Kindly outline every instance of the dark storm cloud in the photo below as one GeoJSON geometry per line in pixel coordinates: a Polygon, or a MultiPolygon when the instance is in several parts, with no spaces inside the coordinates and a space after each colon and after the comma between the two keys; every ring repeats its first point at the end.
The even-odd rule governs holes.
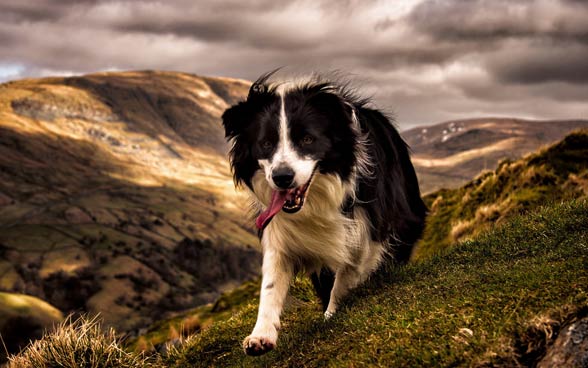
{"type": "Polygon", "coordinates": [[[354,55],[357,63],[366,67],[373,68],[380,70],[386,70],[423,65],[443,65],[454,61],[465,55],[478,52],[483,48],[487,51],[496,49],[496,45],[489,43],[482,46],[478,43],[471,42],[453,43],[440,43],[432,45],[423,42],[407,40],[407,45],[388,49],[384,48],[381,49],[377,48],[369,50],[364,53],[354,55]]]}
{"type": "Polygon", "coordinates": [[[500,81],[505,82],[529,84],[557,81],[579,84],[585,84],[588,80],[588,47],[576,45],[561,45],[550,41],[540,47],[536,45],[526,46],[514,43],[499,55],[489,56],[487,64],[489,69],[500,81]]]}
{"type": "MultiPolygon", "coordinates": [[[[584,83],[588,81],[588,71],[586,60],[588,60],[588,1],[564,1],[493,0],[451,0],[439,1],[427,0],[416,6],[406,20],[416,30],[431,37],[434,42],[456,45],[474,42],[478,45],[482,45],[487,56],[483,62],[491,74],[501,83],[530,84],[557,81],[572,83],[584,83]],[[487,47],[492,45],[494,49],[490,53],[487,47]]],[[[469,51],[472,52],[477,48],[469,46],[469,51]]]]}
{"type": "Polygon", "coordinates": [[[21,2],[14,2],[9,1],[0,3],[0,20],[10,22],[35,21],[40,21],[57,18],[60,16],[60,12],[55,9],[51,9],[50,7],[42,6],[33,6],[25,4],[21,2]]]}
{"type": "Polygon", "coordinates": [[[412,0],[393,2],[381,0],[320,0],[252,0],[186,0],[164,1],[138,0],[83,1],[69,0],[4,0],[0,5],[0,80],[14,77],[85,73],[100,70],[152,69],[177,70],[202,74],[254,79],[264,71],[285,65],[296,71],[340,69],[358,77],[374,96],[378,106],[394,110],[402,126],[486,114],[546,118],[587,116],[588,110],[581,101],[584,93],[588,101],[586,62],[588,45],[588,2],[571,0],[508,1],[504,0],[412,0]]]}
{"type": "Polygon", "coordinates": [[[5,0],[0,3],[0,21],[7,22],[28,22],[51,21],[56,21],[68,12],[68,8],[80,5],[88,5],[96,2],[92,0],[42,0],[32,1],[10,0],[5,0]]]}
{"type": "Polygon", "coordinates": [[[568,1],[490,0],[447,0],[443,1],[428,0],[416,6],[407,20],[419,30],[429,34],[437,39],[456,40],[477,40],[515,38],[548,38],[564,41],[588,42],[588,1],[568,1]]]}
{"type": "Polygon", "coordinates": [[[232,44],[239,43],[262,49],[301,49],[316,46],[315,42],[298,37],[294,34],[286,31],[268,32],[262,28],[255,19],[246,18],[242,16],[226,14],[222,16],[211,15],[204,17],[188,17],[167,22],[151,17],[140,19],[134,17],[128,21],[115,25],[115,30],[152,34],[169,34],[181,37],[187,37],[208,42],[219,42],[232,44]]]}

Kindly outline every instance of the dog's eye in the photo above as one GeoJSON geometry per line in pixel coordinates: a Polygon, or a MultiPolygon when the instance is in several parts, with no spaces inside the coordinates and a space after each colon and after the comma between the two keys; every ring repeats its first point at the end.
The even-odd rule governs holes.
{"type": "Polygon", "coordinates": [[[266,140],[261,143],[262,148],[266,150],[270,149],[271,147],[272,149],[272,144],[271,142],[266,140]]]}
{"type": "Polygon", "coordinates": [[[314,138],[312,136],[308,135],[306,135],[302,140],[302,144],[307,145],[309,145],[313,143],[314,142],[314,138]]]}

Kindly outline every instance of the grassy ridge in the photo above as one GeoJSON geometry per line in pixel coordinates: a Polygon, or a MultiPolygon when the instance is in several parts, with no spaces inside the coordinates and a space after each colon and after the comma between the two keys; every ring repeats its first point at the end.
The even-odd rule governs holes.
{"type": "Polygon", "coordinates": [[[430,209],[426,228],[422,239],[417,246],[412,259],[421,260],[440,252],[461,240],[469,238],[496,223],[501,223],[514,214],[532,210],[541,205],[550,201],[571,199],[588,196],[588,130],[582,130],[571,134],[558,143],[517,161],[502,161],[495,171],[483,173],[463,187],[451,190],[443,189],[426,196],[425,201],[430,209]]]}
{"type": "Polygon", "coordinates": [[[332,320],[325,322],[315,302],[304,303],[285,313],[282,333],[277,350],[259,358],[244,357],[239,341],[250,332],[256,317],[256,299],[241,312],[226,322],[218,324],[188,342],[179,350],[165,358],[163,364],[171,367],[198,366],[204,367],[279,366],[313,367],[318,366],[411,366],[428,365],[443,366],[509,362],[525,363],[521,349],[527,345],[523,337],[535,317],[561,314],[562,305],[571,310],[588,305],[588,205],[586,201],[557,204],[544,208],[529,216],[513,218],[506,226],[495,229],[461,245],[446,254],[423,262],[392,270],[386,276],[394,282],[382,284],[377,281],[357,291],[348,301],[348,305],[332,320]]]}

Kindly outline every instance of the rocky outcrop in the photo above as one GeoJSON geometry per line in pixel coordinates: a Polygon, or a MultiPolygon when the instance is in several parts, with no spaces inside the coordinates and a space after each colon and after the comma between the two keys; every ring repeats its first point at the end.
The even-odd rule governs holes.
{"type": "Polygon", "coordinates": [[[580,367],[584,368],[588,367],[588,317],[584,317],[566,325],[560,330],[558,335],[554,342],[547,349],[545,356],[537,364],[537,368],[562,367],[580,367]]]}

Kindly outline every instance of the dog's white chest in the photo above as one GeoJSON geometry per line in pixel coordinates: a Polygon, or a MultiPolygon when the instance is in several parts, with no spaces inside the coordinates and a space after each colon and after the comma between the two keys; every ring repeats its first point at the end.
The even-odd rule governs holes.
{"type": "MultiPolygon", "coordinates": [[[[282,211],[276,214],[264,231],[263,238],[264,247],[269,246],[283,253],[287,256],[305,263],[305,267],[316,267],[324,265],[337,269],[343,265],[351,262],[354,251],[358,246],[360,241],[356,221],[350,219],[341,213],[341,206],[347,195],[345,188],[338,177],[331,175],[319,175],[313,181],[303,208],[297,213],[289,214],[282,211]]],[[[255,199],[265,207],[271,198],[271,189],[263,177],[256,176],[253,181],[255,199]]]]}

